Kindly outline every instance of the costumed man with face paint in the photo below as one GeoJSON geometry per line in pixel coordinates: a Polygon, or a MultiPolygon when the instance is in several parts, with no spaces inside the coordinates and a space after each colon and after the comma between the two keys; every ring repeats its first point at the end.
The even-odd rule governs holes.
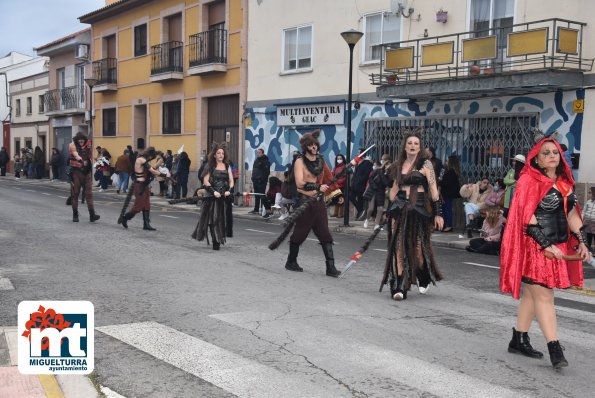
{"type": "Polygon", "coordinates": [[[155,229],[150,224],[150,192],[149,185],[153,176],[170,177],[169,172],[165,174],[153,168],[148,162],[156,158],[156,151],[154,147],[148,147],[145,152],[136,159],[134,169],[136,179],[133,187],[135,199],[132,209],[123,216],[121,220],[117,220],[126,228],[128,228],[127,222],[133,218],[138,213],[142,211],[143,215],[143,230],[155,231],[155,229]]]}
{"type": "MultiPolygon", "coordinates": [[[[320,196],[316,201],[312,203],[301,217],[296,220],[295,227],[289,243],[290,248],[285,268],[291,271],[303,272],[303,268],[298,265],[297,260],[300,245],[305,241],[310,231],[314,232],[322,246],[326,261],[326,276],[338,277],[341,273],[334,267],[333,240],[328,227],[328,217],[323,196],[320,196]]],[[[326,192],[329,188],[328,184],[332,178],[332,173],[323,158],[318,152],[320,147],[318,139],[319,129],[311,133],[305,133],[300,140],[302,152],[296,160],[293,169],[295,183],[298,194],[298,204],[309,197],[316,197],[319,192],[326,192]]]]}
{"type": "Polygon", "coordinates": [[[92,177],[91,173],[92,165],[92,146],[86,135],[79,131],[73,139],[73,143],[69,143],[69,156],[70,154],[69,164],[71,171],[71,204],[73,212],[73,222],[79,222],[78,203],[78,199],[81,188],[86,201],[90,217],[90,222],[94,222],[100,219],[100,216],[95,213],[92,192],[92,177]]]}

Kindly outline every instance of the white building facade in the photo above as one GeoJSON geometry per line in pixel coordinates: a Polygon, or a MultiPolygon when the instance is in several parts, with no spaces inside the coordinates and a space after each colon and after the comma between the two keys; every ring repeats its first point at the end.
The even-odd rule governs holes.
{"type": "MultiPolygon", "coordinates": [[[[347,2],[337,0],[292,2],[288,0],[270,1],[250,0],[248,63],[248,99],[245,110],[246,167],[251,168],[255,148],[263,147],[276,171],[285,170],[303,132],[321,128],[321,149],[331,166],[337,153],[346,154],[346,132],[349,50],[339,33],[353,28],[365,34],[355,46],[353,69],[352,152],[371,143],[377,143],[377,158],[384,152],[395,154],[401,136],[406,129],[421,128],[427,146],[435,146],[439,157],[444,161],[451,153],[461,157],[465,179],[472,180],[482,175],[495,179],[510,167],[509,154],[526,153],[537,130],[546,135],[554,134],[572,152],[577,180],[586,185],[595,179],[595,158],[584,156],[581,160],[580,153],[595,147],[594,117],[587,112],[593,100],[590,89],[592,61],[595,56],[595,40],[591,40],[595,4],[587,1],[572,1],[563,6],[552,0],[454,0],[437,2],[374,0],[347,2]],[[535,30],[544,35],[545,53],[539,56],[548,65],[528,65],[519,61],[532,56],[515,57],[513,50],[524,51],[508,44],[508,34],[535,30]],[[387,80],[386,49],[412,47],[412,64],[395,69],[397,82],[387,80]],[[494,38],[494,56],[463,62],[471,56],[462,52],[463,41],[483,37],[494,38]],[[442,65],[448,61],[435,61],[431,68],[422,63],[422,52],[446,41],[452,41],[452,65],[442,65]],[[560,27],[579,38],[577,54],[560,54],[560,27]],[[517,79],[528,87],[508,87],[517,79]],[[433,87],[432,79],[446,85],[438,90],[433,87]],[[471,76],[472,65],[479,70],[479,77],[471,76]],[[564,60],[580,59],[581,63],[563,64],[564,60]],[[419,64],[432,72],[422,76],[419,64]],[[382,46],[387,43],[399,43],[392,47],[382,46]]],[[[439,56],[449,58],[446,52],[439,56]]]]}

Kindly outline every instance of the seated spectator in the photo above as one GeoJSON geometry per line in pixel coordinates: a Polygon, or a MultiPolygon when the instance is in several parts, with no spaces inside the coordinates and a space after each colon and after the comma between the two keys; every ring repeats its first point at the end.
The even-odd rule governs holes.
{"type": "Polygon", "coordinates": [[[503,179],[497,179],[495,184],[491,193],[487,195],[485,202],[488,207],[496,206],[497,207],[501,207],[500,205],[503,200],[505,191],[505,185],[503,179]]]}
{"type": "Polygon", "coordinates": [[[272,216],[273,213],[272,208],[272,204],[275,202],[277,195],[281,193],[282,183],[280,179],[274,176],[270,176],[268,182],[269,180],[269,187],[266,195],[262,197],[261,201],[263,205],[266,210],[266,214],[263,215],[263,218],[268,219],[272,216]]]}
{"type": "Polygon", "coordinates": [[[466,249],[471,252],[487,254],[498,255],[500,250],[501,239],[501,235],[504,219],[501,214],[499,207],[491,206],[486,210],[486,217],[482,226],[480,238],[471,239],[466,249]]]}
{"type": "Polygon", "coordinates": [[[282,211],[282,213],[279,219],[283,220],[289,216],[289,210],[291,206],[296,203],[297,191],[294,184],[292,185],[288,180],[288,178],[290,171],[286,171],[284,174],[285,180],[282,184],[281,188],[281,192],[277,194],[275,199],[275,203],[273,207],[282,211]],[[284,209],[287,211],[283,211],[284,209]]]}
{"type": "Polygon", "coordinates": [[[492,188],[487,177],[485,177],[475,184],[466,184],[462,186],[459,192],[462,198],[466,200],[464,204],[466,219],[466,228],[468,233],[468,237],[472,239],[472,231],[475,226],[475,220],[480,214],[480,210],[485,210],[487,206],[485,202],[488,195],[492,192],[492,188]]]}

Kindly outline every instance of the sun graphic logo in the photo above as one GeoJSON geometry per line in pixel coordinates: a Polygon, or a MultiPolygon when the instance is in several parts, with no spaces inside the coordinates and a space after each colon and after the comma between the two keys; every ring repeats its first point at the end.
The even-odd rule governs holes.
{"type": "Polygon", "coordinates": [[[94,367],[94,308],[92,303],[87,301],[22,301],[18,307],[18,367],[20,372],[24,374],[88,374],[92,372],[94,367]]]}

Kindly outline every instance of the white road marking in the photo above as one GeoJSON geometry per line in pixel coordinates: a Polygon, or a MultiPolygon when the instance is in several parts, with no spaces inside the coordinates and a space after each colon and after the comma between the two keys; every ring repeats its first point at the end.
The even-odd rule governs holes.
{"type": "Polygon", "coordinates": [[[275,234],[275,232],[265,231],[253,229],[244,229],[247,231],[262,233],[269,234],[275,234]]]}
{"type": "Polygon", "coordinates": [[[59,198],[68,199],[69,197],[62,196],[58,196],[59,198]]]}
{"type": "Polygon", "coordinates": [[[34,190],[26,189],[26,191],[31,192],[37,192],[34,190]]]}
{"type": "Polygon", "coordinates": [[[325,397],[336,396],[345,391],[339,387],[328,389],[318,386],[311,382],[309,376],[290,374],[284,373],[197,338],[181,332],[167,326],[152,322],[138,323],[98,327],[97,330],[130,345],[182,370],[211,383],[239,397],[325,397]]]}
{"type": "Polygon", "coordinates": [[[42,195],[51,196],[51,194],[43,192],[41,193],[42,195]]]}
{"type": "Polygon", "coordinates": [[[160,214],[158,216],[160,217],[164,217],[177,219],[180,218],[176,216],[164,215],[160,214]]]}
{"type": "Polygon", "coordinates": [[[109,387],[101,386],[100,385],[100,389],[103,394],[108,398],[125,398],[125,397],[108,388],[109,387]]]}
{"type": "Polygon", "coordinates": [[[389,250],[385,249],[379,249],[375,248],[371,250],[373,250],[382,252],[386,252],[389,250]]]}
{"type": "Polygon", "coordinates": [[[1,278],[0,276],[0,291],[5,290],[14,290],[14,287],[11,282],[10,279],[6,278],[1,278]]]}
{"type": "Polygon", "coordinates": [[[463,264],[473,265],[476,266],[480,267],[496,269],[500,269],[500,267],[487,265],[478,263],[468,262],[463,262],[463,264]]]}

